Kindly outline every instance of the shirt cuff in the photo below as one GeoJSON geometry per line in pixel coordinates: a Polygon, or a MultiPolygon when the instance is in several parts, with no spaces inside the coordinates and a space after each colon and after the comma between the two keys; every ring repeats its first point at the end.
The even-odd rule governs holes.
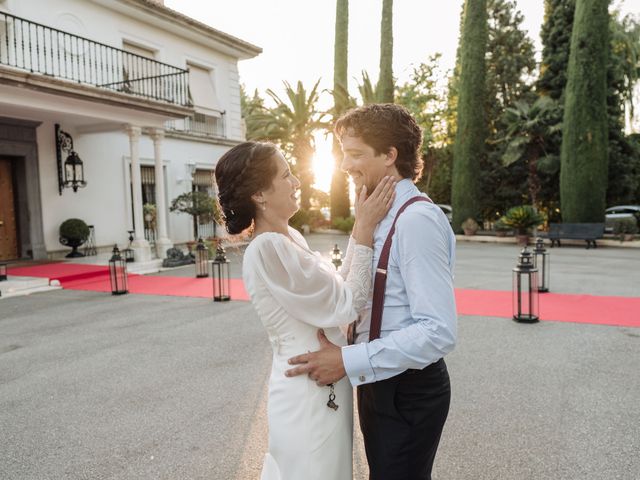
{"type": "Polygon", "coordinates": [[[350,381],[353,387],[375,381],[375,375],[370,363],[366,343],[352,345],[346,346],[341,348],[343,362],[346,374],[350,381]]]}

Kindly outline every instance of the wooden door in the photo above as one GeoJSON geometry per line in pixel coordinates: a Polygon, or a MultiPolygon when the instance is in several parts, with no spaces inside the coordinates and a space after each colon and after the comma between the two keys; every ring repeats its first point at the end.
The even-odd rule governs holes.
{"type": "Polygon", "coordinates": [[[16,218],[13,183],[13,171],[11,159],[4,157],[0,157],[0,260],[10,260],[18,258],[17,232],[16,225],[16,218]]]}

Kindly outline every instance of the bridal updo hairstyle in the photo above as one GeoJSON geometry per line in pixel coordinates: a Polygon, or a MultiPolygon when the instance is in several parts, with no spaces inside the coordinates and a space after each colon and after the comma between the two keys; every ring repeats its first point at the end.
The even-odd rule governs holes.
{"type": "Polygon", "coordinates": [[[232,235],[241,233],[252,225],[256,215],[257,206],[251,197],[258,192],[268,189],[271,185],[277,173],[278,166],[274,156],[278,151],[276,146],[270,143],[262,142],[245,142],[232,148],[221,157],[216,166],[215,175],[219,193],[218,198],[227,231],[232,235]]]}

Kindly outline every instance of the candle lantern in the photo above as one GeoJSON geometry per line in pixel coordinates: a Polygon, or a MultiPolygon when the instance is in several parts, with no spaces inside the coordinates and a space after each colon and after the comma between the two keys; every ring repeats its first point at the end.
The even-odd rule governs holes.
{"type": "Polygon", "coordinates": [[[342,253],[340,249],[337,244],[334,244],[334,247],[331,253],[331,260],[337,271],[339,268],[342,264],[342,253]]]}
{"type": "Polygon", "coordinates": [[[0,262],[0,281],[6,281],[7,279],[7,270],[8,264],[6,263],[0,262]]]}
{"type": "Polygon", "coordinates": [[[111,258],[109,261],[109,274],[110,278],[112,295],[120,295],[128,293],[128,282],[126,260],[121,255],[117,245],[113,249],[113,253],[111,258]]]}
{"type": "Polygon", "coordinates": [[[526,246],[521,252],[518,263],[513,270],[513,320],[518,322],[529,323],[534,323],[539,321],[538,312],[538,304],[539,300],[538,293],[538,272],[534,265],[533,255],[526,246]]]}
{"type": "Polygon", "coordinates": [[[231,299],[230,294],[230,263],[226,256],[225,251],[220,242],[218,242],[216,250],[216,258],[211,262],[212,268],[213,290],[213,300],[217,302],[228,301],[231,299]]]}
{"type": "Polygon", "coordinates": [[[208,250],[201,237],[198,241],[196,248],[195,262],[196,272],[196,278],[204,278],[209,276],[208,267],[208,250]]]}
{"type": "Polygon", "coordinates": [[[543,238],[537,237],[534,252],[534,265],[538,271],[538,290],[541,294],[549,291],[550,254],[544,247],[543,238]]]}

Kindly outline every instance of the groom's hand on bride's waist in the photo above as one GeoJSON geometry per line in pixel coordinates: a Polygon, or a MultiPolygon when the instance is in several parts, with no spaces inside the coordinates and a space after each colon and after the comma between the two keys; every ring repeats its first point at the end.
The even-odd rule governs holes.
{"type": "Polygon", "coordinates": [[[323,330],[318,330],[318,337],[320,344],[320,350],[292,357],[287,361],[291,365],[297,365],[296,367],[288,370],[284,373],[287,377],[291,377],[306,374],[319,385],[322,386],[337,382],[346,375],[343,363],[341,348],[329,341],[325,335],[323,330]]]}

